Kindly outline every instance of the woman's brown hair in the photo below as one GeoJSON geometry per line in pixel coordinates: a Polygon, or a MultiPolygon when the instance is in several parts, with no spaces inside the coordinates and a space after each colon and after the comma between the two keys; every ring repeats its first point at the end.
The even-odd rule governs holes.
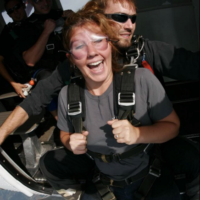
{"type": "MultiPolygon", "coordinates": [[[[113,71],[118,71],[117,57],[118,53],[118,52],[116,48],[113,44],[113,43],[118,41],[118,39],[115,34],[111,27],[111,23],[113,23],[105,17],[102,13],[94,13],[92,7],[90,10],[83,8],[84,9],[80,10],[76,13],[74,13],[66,20],[63,31],[63,43],[66,50],[69,51],[70,49],[70,40],[73,34],[75,28],[87,26],[89,28],[94,24],[98,26],[102,32],[104,34],[109,37],[110,42],[109,42],[112,47],[112,63],[113,71]]],[[[91,30],[95,32],[95,30],[93,29],[91,30]]]]}
{"type": "MultiPolygon", "coordinates": [[[[93,4],[93,8],[96,8],[97,11],[104,13],[104,11],[108,5],[109,2],[112,1],[114,3],[118,3],[118,2],[123,5],[125,5],[125,4],[129,6],[129,8],[137,9],[136,8],[136,2],[135,0],[91,0],[87,3],[91,4],[89,3],[93,4]]],[[[87,7],[87,4],[86,5],[87,7]]]]}

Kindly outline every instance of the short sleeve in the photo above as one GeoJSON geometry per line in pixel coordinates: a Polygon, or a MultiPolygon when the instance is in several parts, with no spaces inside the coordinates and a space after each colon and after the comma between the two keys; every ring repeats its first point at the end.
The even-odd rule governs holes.
{"type": "Polygon", "coordinates": [[[141,96],[141,101],[145,102],[142,104],[146,107],[148,114],[148,115],[152,122],[153,123],[162,119],[170,115],[173,110],[173,107],[163,87],[157,78],[147,69],[140,69],[136,70],[136,78],[138,83],[136,84],[137,90],[141,96]],[[147,103],[146,104],[146,105],[143,104],[147,103]]]}

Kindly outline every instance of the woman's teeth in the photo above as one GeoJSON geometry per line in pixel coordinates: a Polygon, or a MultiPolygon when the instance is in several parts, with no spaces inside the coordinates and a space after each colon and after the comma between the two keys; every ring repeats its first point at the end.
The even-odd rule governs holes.
{"type": "Polygon", "coordinates": [[[101,65],[102,61],[98,61],[93,63],[88,64],[89,67],[92,68],[97,67],[100,63],[101,65]]]}

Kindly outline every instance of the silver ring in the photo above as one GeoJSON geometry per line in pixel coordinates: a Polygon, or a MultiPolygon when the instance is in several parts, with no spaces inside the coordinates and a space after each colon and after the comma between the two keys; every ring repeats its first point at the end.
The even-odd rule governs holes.
{"type": "Polygon", "coordinates": [[[119,136],[120,135],[116,135],[116,140],[119,136]]]}

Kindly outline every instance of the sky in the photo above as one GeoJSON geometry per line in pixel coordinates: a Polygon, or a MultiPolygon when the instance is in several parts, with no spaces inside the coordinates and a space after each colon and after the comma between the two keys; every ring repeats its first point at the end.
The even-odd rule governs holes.
{"type": "Polygon", "coordinates": [[[60,0],[61,4],[62,4],[63,10],[70,9],[74,11],[75,12],[79,9],[83,7],[89,0],[60,0]]]}

